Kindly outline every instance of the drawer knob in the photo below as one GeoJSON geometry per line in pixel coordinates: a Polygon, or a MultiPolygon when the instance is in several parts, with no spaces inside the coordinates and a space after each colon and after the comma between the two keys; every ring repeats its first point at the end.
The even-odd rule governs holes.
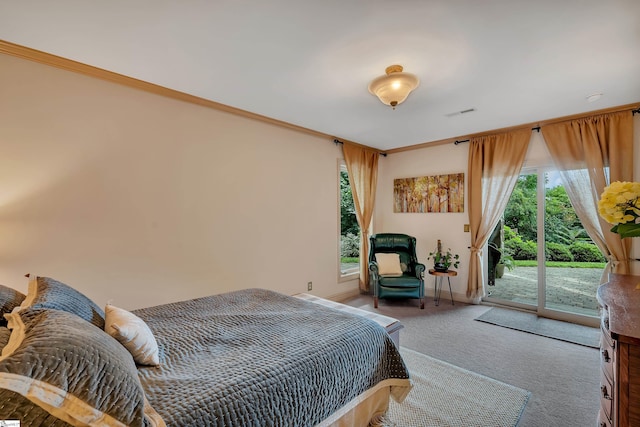
{"type": "Polygon", "coordinates": [[[609,356],[608,351],[607,349],[602,349],[602,351],[601,351],[604,362],[609,363],[611,360],[609,356]]]}
{"type": "Polygon", "coordinates": [[[606,386],[604,384],[602,387],[601,385],[601,390],[602,398],[609,400],[612,400],[612,398],[609,394],[606,386]]]}

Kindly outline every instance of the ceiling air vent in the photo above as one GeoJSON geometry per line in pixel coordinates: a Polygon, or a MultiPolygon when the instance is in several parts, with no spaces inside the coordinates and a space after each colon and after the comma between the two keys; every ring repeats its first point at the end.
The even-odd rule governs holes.
{"type": "Polygon", "coordinates": [[[447,117],[452,117],[465,114],[468,113],[474,112],[477,110],[474,108],[471,108],[467,109],[450,113],[444,115],[447,117]]]}

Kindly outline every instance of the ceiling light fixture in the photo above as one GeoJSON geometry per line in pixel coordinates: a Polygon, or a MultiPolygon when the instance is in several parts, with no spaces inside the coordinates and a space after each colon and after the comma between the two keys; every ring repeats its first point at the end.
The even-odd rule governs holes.
{"type": "Polygon", "coordinates": [[[419,79],[413,74],[403,72],[403,67],[400,65],[391,65],[385,69],[386,74],[375,79],[368,85],[369,92],[377,96],[381,102],[392,107],[393,109],[404,101],[412,90],[414,90],[419,84],[419,79]]]}

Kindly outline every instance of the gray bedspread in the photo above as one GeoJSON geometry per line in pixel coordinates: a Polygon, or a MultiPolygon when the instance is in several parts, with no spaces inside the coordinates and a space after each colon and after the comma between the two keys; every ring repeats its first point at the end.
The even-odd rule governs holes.
{"type": "Polygon", "coordinates": [[[141,380],[150,402],[169,426],[314,426],[364,391],[388,378],[408,379],[408,372],[397,349],[383,328],[371,320],[263,289],[249,289],[133,311],[146,322],[154,333],[161,351],[161,367],[139,367],[141,380]]]}

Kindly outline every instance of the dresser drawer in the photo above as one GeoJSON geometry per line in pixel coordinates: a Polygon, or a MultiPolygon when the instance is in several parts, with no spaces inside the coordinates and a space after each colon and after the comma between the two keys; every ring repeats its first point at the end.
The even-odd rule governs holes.
{"type": "Polygon", "coordinates": [[[604,373],[608,377],[609,381],[613,383],[617,377],[614,376],[615,358],[615,354],[616,342],[603,332],[601,335],[600,350],[600,364],[604,373]]]}
{"type": "Polygon", "coordinates": [[[612,427],[612,423],[610,419],[605,415],[602,409],[599,412],[597,427],[612,427]]]}
{"type": "Polygon", "coordinates": [[[609,347],[614,347],[615,349],[615,341],[611,336],[609,331],[605,329],[604,330],[604,326],[601,326],[601,344],[602,346],[605,342],[609,347]]]}
{"type": "Polygon", "coordinates": [[[601,329],[606,332],[607,335],[610,335],[609,316],[609,311],[607,307],[601,307],[600,320],[601,318],[601,329]]]}
{"type": "Polygon", "coordinates": [[[612,382],[605,374],[604,371],[601,374],[600,386],[601,418],[603,414],[609,421],[613,419],[614,402],[615,394],[615,389],[612,382]]]}

